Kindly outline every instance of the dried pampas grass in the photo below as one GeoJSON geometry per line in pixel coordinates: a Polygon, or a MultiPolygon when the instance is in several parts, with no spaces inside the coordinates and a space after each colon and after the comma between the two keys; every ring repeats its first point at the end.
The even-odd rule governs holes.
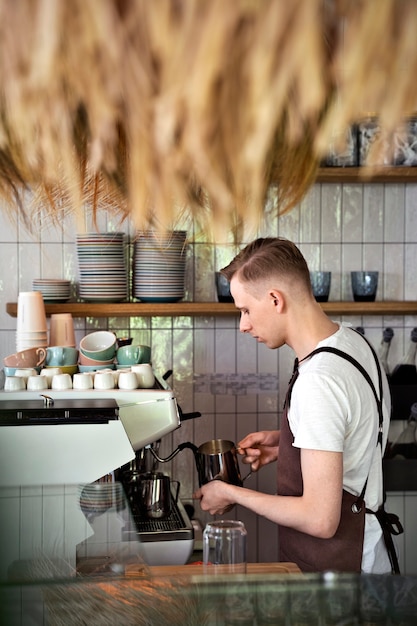
{"type": "Polygon", "coordinates": [[[123,216],[130,215],[138,228],[170,228],[187,213],[214,240],[244,224],[256,225],[262,214],[266,193],[271,182],[279,182],[279,212],[287,211],[299,201],[313,182],[317,166],[334,134],[370,111],[376,112],[388,131],[398,125],[404,117],[416,109],[417,31],[417,8],[414,0],[294,0],[287,2],[272,0],[15,0],[0,0],[0,194],[10,202],[18,200],[23,189],[34,190],[36,203],[43,206],[53,219],[62,205],[79,215],[86,203],[98,211],[104,204],[123,216]]]}

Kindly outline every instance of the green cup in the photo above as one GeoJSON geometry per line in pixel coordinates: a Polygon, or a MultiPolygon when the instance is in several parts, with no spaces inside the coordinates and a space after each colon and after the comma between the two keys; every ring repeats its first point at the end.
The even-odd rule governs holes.
{"type": "Polygon", "coordinates": [[[151,355],[151,347],[144,345],[126,345],[121,347],[117,351],[117,361],[119,365],[124,365],[128,366],[143,363],[150,363],[151,355]]]}
{"type": "Polygon", "coordinates": [[[47,348],[46,361],[46,365],[50,367],[53,366],[69,366],[77,364],[79,352],[76,348],[65,346],[53,346],[47,348]]]}

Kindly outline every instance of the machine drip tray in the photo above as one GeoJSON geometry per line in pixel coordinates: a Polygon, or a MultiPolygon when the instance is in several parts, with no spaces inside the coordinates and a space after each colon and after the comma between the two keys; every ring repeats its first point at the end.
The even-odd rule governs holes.
{"type": "Polygon", "coordinates": [[[127,496],[131,509],[132,520],[127,522],[125,526],[122,530],[122,537],[124,541],[135,540],[146,542],[181,540],[189,540],[194,538],[194,530],[191,522],[182,504],[178,499],[177,503],[172,496],[171,502],[171,512],[168,516],[158,519],[150,519],[144,514],[134,498],[127,496]],[[132,521],[134,525],[132,528],[132,521]]]}

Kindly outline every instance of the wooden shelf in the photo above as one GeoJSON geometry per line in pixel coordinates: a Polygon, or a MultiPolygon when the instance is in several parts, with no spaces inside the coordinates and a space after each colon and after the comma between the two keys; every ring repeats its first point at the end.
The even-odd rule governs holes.
{"type": "Polygon", "coordinates": [[[315,182],[336,183],[365,183],[369,182],[378,183],[398,183],[417,182],[417,167],[385,166],[376,169],[372,168],[346,167],[337,167],[319,168],[315,182]]]}
{"type": "MultiPolygon", "coordinates": [[[[47,316],[58,313],[71,313],[73,317],[154,317],[163,316],[167,317],[186,316],[237,316],[239,312],[232,303],[206,302],[182,302],[173,303],[143,303],[139,302],[109,303],[100,303],[76,302],[45,304],[45,308],[47,316]]],[[[358,303],[358,302],[339,301],[322,303],[323,310],[329,315],[417,315],[417,301],[381,301],[358,303]]],[[[13,317],[17,317],[17,303],[6,303],[6,312],[13,317]]]]}

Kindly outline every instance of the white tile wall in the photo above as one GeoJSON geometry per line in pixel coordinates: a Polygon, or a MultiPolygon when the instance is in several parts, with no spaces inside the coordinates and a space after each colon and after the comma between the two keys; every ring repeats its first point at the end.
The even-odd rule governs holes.
{"type": "MultiPolygon", "coordinates": [[[[201,410],[202,418],[184,422],[180,429],[163,440],[160,453],[167,456],[178,443],[190,440],[198,444],[214,437],[225,437],[236,440],[249,431],[277,427],[293,357],[288,347],[274,353],[238,333],[238,318],[219,318],[209,316],[198,318],[143,318],[75,319],[77,341],[87,332],[99,328],[109,328],[122,336],[130,334],[136,342],[152,344],[154,369],[161,374],[172,368],[174,373],[170,380],[183,411],[201,410]],[[228,394],[194,393],[194,374],[273,373],[278,377],[279,393],[238,396],[228,394]]],[[[328,269],[332,271],[331,300],[352,300],[349,271],[355,269],[379,269],[380,277],[377,299],[417,300],[417,184],[362,184],[316,184],[294,211],[278,219],[274,216],[275,200],[273,193],[268,201],[259,234],[285,236],[298,243],[312,269],[328,269]]],[[[34,277],[68,278],[76,282],[78,273],[75,243],[75,223],[73,217],[64,215],[57,225],[50,225],[41,214],[32,234],[28,233],[21,218],[11,221],[0,210],[0,358],[15,351],[16,320],[6,314],[6,302],[16,301],[19,291],[30,290],[34,277]]],[[[199,238],[195,243],[190,243],[187,264],[187,300],[215,301],[214,272],[229,262],[238,248],[232,244],[215,247],[199,238]]],[[[393,326],[395,334],[389,358],[391,366],[404,354],[410,331],[417,323],[416,316],[353,316],[346,319],[356,326],[364,326],[367,338],[378,348],[384,327],[393,326]]],[[[243,520],[249,528],[249,560],[276,561],[277,533],[273,525],[240,508],[229,514],[243,520]]],[[[185,449],[163,468],[181,481],[181,498],[190,502],[197,477],[192,454],[185,449]]],[[[250,478],[247,485],[273,493],[275,482],[274,468],[270,467],[250,478]]],[[[121,230],[133,234],[133,225],[120,223],[103,210],[96,219],[100,230],[121,230]]],[[[86,214],[84,226],[88,230],[94,228],[91,215],[86,214]]],[[[197,506],[197,515],[204,525],[208,518],[197,506]]]]}

